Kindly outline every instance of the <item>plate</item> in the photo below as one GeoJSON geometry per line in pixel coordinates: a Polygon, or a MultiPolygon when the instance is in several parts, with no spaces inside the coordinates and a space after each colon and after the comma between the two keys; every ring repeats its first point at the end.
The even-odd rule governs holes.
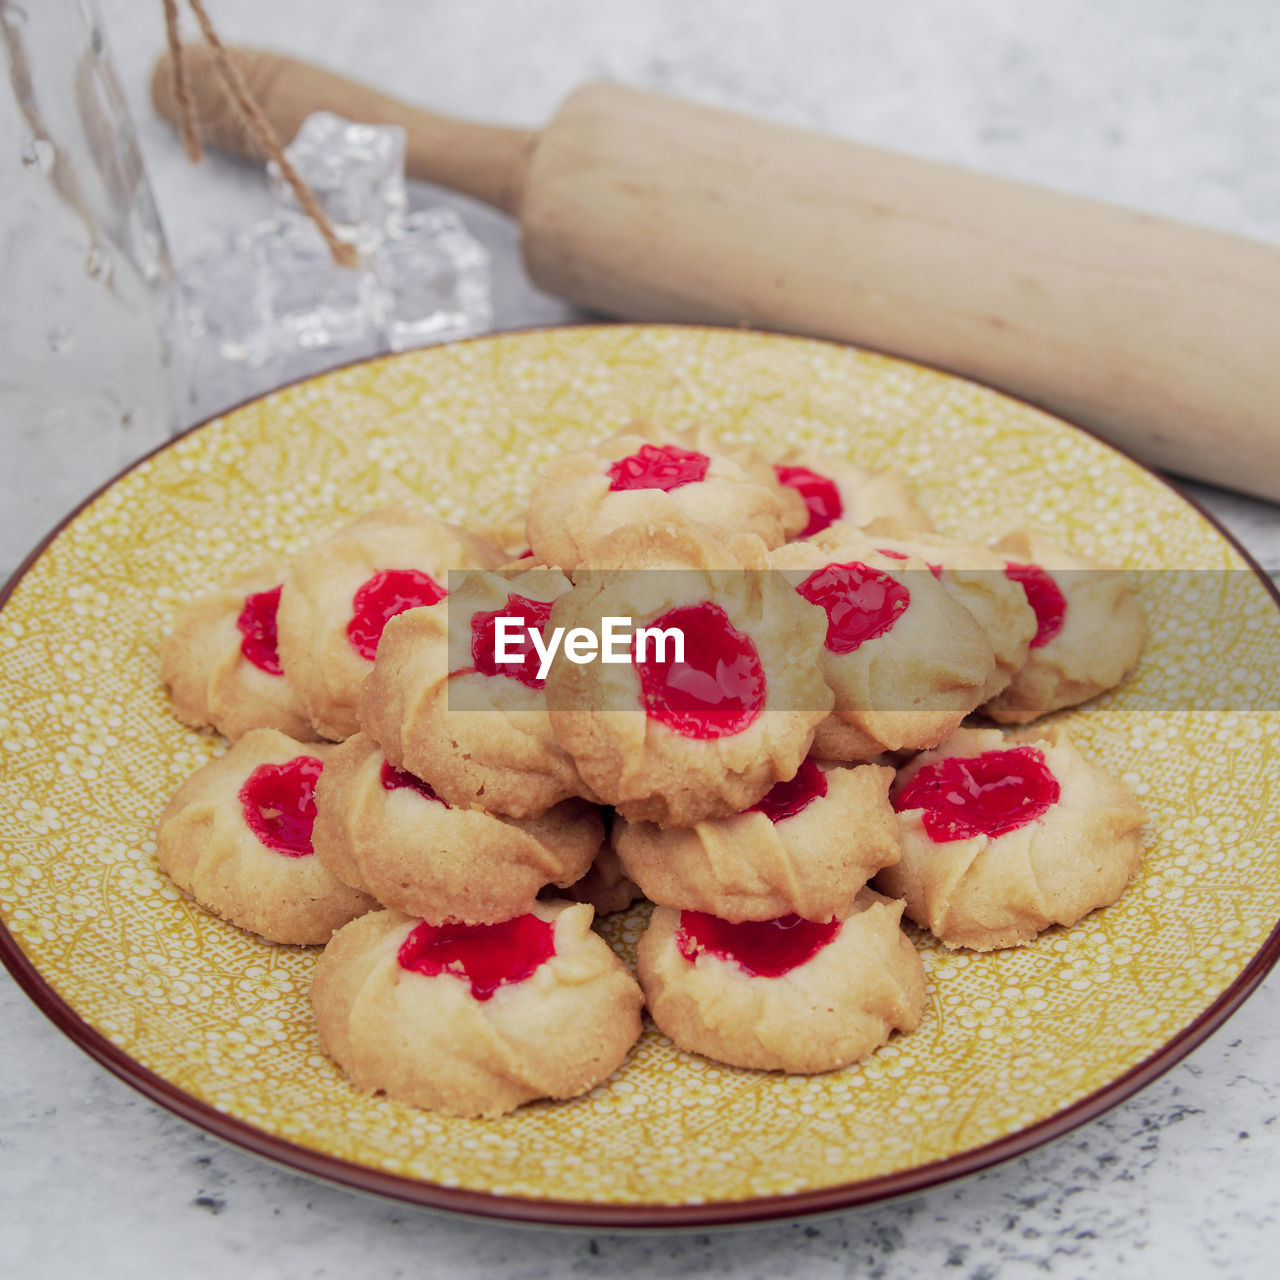
{"type": "MultiPolygon", "coordinates": [[[[657,326],[600,326],[506,334],[359,364],[285,388],[203,425],[129,470],[72,517],[12,585],[0,616],[0,912],[4,960],[41,1007],[86,1050],[147,1095],[214,1133],[301,1170],[424,1205],[542,1223],[645,1227],[760,1220],[846,1206],[925,1187],[1030,1148],[1112,1105],[1185,1055],[1260,981],[1280,950],[1280,793],[1275,600],[1239,550],[1200,513],[1152,474],[1080,431],[987,389],[919,367],[821,342],[736,331],[657,326]],[[157,675],[162,637],[186,600],[271,556],[286,556],[377,503],[410,499],[450,521],[495,526],[515,517],[537,471],[555,455],[620,428],[638,414],[681,424],[699,418],[772,456],[798,442],[875,467],[899,465],[945,532],[985,539],[1029,523],[1080,551],[1137,572],[1153,635],[1138,670],[1122,688],[1062,717],[1087,755],[1128,780],[1149,810],[1149,848],[1141,873],[1118,904],[1023,948],[989,955],[944,952],[919,936],[931,992],[923,1026],[849,1069],[811,1078],[734,1070],[679,1052],[651,1026],[614,1079],[575,1102],[533,1104],[497,1121],[453,1120],[354,1092],[319,1049],[306,1000],[313,951],[265,945],[200,910],[157,870],[151,828],[171,792],[220,748],[172,719],[157,675]]],[[[644,925],[641,910],[608,921],[610,941],[627,953],[644,925]]]]}

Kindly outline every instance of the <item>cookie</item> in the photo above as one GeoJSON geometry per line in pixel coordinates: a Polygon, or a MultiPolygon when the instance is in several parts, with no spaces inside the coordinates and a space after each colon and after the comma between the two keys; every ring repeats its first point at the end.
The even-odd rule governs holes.
{"type": "Polygon", "coordinates": [[[285,577],[278,615],[279,649],[282,666],[319,735],[339,741],[358,731],[357,705],[361,686],[371,668],[382,631],[388,619],[407,609],[436,602],[447,594],[449,570],[498,567],[508,555],[490,542],[410,508],[394,506],[368,513],[299,556],[285,577]]]}
{"type": "Polygon", "coordinates": [[[360,701],[360,722],[393,765],[425,780],[448,804],[460,809],[475,807],[517,818],[536,817],[562,801],[579,795],[594,800],[569,755],[552,733],[540,663],[533,649],[523,649],[527,659],[507,666],[497,663],[496,619],[507,616],[544,630],[555,600],[569,591],[572,584],[556,570],[537,570],[511,577],[481,571],[467,574],[451,598],[430,607],[412,610],[389,621],[360,701]]]}
{"type": "Polygon", "coordinates": [[[581,879],[561,891],[559,896],[572,901],[588,903],[593,907],[597,917],[625,910],[643,896],[638,886],[627,875],[611,841],[602,845],[591,866],[581,879]]]}
{"type": "Polygon", "coordinates": [[[623,867],[648,898],[658,904],[708,913],[728,921],[765,920],[792,914],[814,922],[846,916],[857,894],[877,871],[898,859],[897,820],[887,796],[895,771],[874,764],[848,768],[805,760],[794,778],[776,785],[749,810],[727,818],[701,822],[690,828],[664,829],[650,823],[616,822],[613,840],[623,867]]]}
{"type": "Polygon", "coordinates": [[[317,815],[312,840],[317,857],[337,878],[371,895],[381,904],[435,924],[447,922],[493,923],[528,911],[544,885],[570,886],[586,875],[605,839],[598,808],[578,799],[563,802],[535,819],[517,820],[447,805],[425,782],[391,765],[371,738],[361,732],[331,750],[316,789],[317,815]]]}
{"type": "Polygon", "coordinates": [[[949,947],[987,951],[1027,942],[1052,924],[1069,926],[1119,897],[1140,865],[1143,809],[1123,784],[1083,760],[1064,729],[1007,734],[995,729],[962,729],[935,750],[919,756],[901,771],[891,794],[900,819],[901,859],[876,877],[876,888],[904,901],[907,916],[930,931],[949,947]]]}
{"type": "Polygon", "coordinates": [[[680,1048],[739,1067],[809,1074],[832,1070],[856,1062],[886,1042],[894,1030],[911,1031],[918,1027],[925,1005],[925,974],[918,954],[899,926],[903,906],[866,888],[859,893],[846,919],[824,923],[807,922],[792,916],[773,921],[732,924],[704,914],[657,906],[637,949],[637,972],[654,1023],[680,1048]]]}
{"type": "Polygon", "coordinates": [[[373,912],[337,933],[316,963],[310,997],[322,1046],[362,1092],[381,1091],[394,1100],[455,1116],[497,1116],[536,1098],[572,1099],[602,1082],[621,1065],[640,1032],[641,991],[625,966],[591,928],[592,910],[588,905],[539,902],[526,914],[501,924],[432,926],[394,911],[373,912]]]}
{"type": "Polygon", "coordinates": [[[769,562],[786,576],[800,596],[824,608],[827,624],[817,663],[835,696],[834,711],[816,728],[813,755],[849,763],[869,760],[886,751],[921,750],[944,740],[977,705],[993,679],[995,663],[991,644],[979,623],[945,591],[923,560],[882,555],[861,531],[839,522],[810,539],[772,551],[769,562]]]}
{"type": "Polygon", "coordinates": [[[1066,551],[1038,534],[1020,532],[1001,539],[993,548],[1006,559],[1006,573],[1022,586],[1038,621],[1027,659],[1003,692],[983,706],[983,713],[999,723],[1024,724],[1048,712],[1080,703],[1118,685],[1138,661],[1147,633],[1144,617],[1123,572],[1104,568],[1066,551]]]}
{"type": "Polygon", "coordinates": [[[859,528],[882,519],[892,519],[905,530],[933,531],[934,525],[907,486],[900,472],[893,469],[877,471],[805,449],[793,449],[773,467],[779,481],[797,492],[805,502],[808,518],[798,537],[808,538],[839,521],[859,528]]]}
{"type": "Polygon", "coordinates": [[[205,909],[272,942],[300,945],[325,944],[336,929],[377,906],[371,898],[336,879],[313,854],[311,838],[315,813],[314,790],[330,748],[326,745],[301,744],[272,729],[253,729],[241,737],[226,753],[203,766],[180,786],[159,819],[156,835],[157,857],[161,868],[205,909]]]}
{"type": "Polygon", "coordinates": [[[639,421],[593,448],[561,457],[545,470],[535,486],[530,503],[527,528],[530,548],[541,561],[569,571],[592,561],[595,544],[619,527],[638,524],[669,525],[754,534],[772,548],[803,528],[808,514],[795,491],[778,483],[770,468],[749,449],[721,446],[704,426],[686,433],[639,421]]]}
{"type": "Polygon", "coordinates": [[[921,533],[899,535],[900,525],[893,524],[893,535],[881,531],[889,527],[888,521],[877,521],[867,533],[879,553],[902,559],[912,557],[924,561],[949,595],[975,618],[991,643],[995,666],[990,680],[980,695],[980,702],[987,702],[1005,689],[1028,659],[1030,643],[1037,630],[1036,616],[1020,583],[1006,575],[1004,557],[992,549],[956,542],[937,534],[921,533]]]}
{"type": "Polygon", "coordinates": [[[273,728],[301,742],[317,737],[299,699],[283,673],[278,654],[276,621],[284,569],[267,565],[237,580],[233,585],[197,597],[180,615],[162,651],[161,680],[169,687],[175,716],[196,729],[217,731],[233,742],[253,728],[273,728]]]}
{"type": "Polygon", "coordinates": [[[578,571],[573,591],[558,598],[551,612],[550,625],[601,634],[605,617],[629,618],[633,636],[629,661],[574,663],[562,651],[550,665],[546,693],[553,731],[593,793],[626,819],[676,827],[736,813],[754,803],[778,781],[792,776],[808,753],[814,729],[832,707],[832,697],[813,658],[826,625],[823,611],[798,597],[782,576],[768,571],[763,545],[755,538],[740,539],[737,549],[757,556],[733,569],[706,568],[707,563],[727,563],[731,547],[696,531],[669,526],[659,532],[630,525],[613,538],[635,537],[637,571],[578,571]],[[640,656],[640,630],[650,633],[640,656]]]}

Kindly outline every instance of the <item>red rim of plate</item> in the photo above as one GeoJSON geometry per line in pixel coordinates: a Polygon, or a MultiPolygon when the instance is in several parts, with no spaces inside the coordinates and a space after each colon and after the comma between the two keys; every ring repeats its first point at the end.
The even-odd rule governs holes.
{"type": "MultiPolygon", "coordinates": [[[[519,1197],[443,1186],[370,1168],[299,1145],[216,1110],[134,1060],[81,1018],[38,971],[0,921],[0,959],[25,993],[62,1033],[108,1070],[154,1102],[214,1136],[297,1171],[353,1189],[429,1208],[502,1221],[559,1227],[661,1229],[743,1225],[787,1219],[857,1207],[924,1190],[973,1174],[1036,1148],[1103,1114],[1169,1070],[1218,1029],[1257,987],[1280,958],[1280,920],[1254,956],[1222,994],[1194,1020],[1143,1061],[1089,1095],[1041,1121],[966,1152],[887,1175],[794,1194],[695,1204],[609,1204],[519,1197]]],[[[393,354],[350,362],[247,399],[179,433],[116,474],[64,517],[24,560],[0,592],[0,610],[49,544],[92,502],[140,464],[195,431],[271,394],[350,368],[399,358],[393,354]]],[[[1280,608],[1280,591],[1235,537],[1201,505],[1136,458],[1085,429],[1047,414],[1133,463],[1191,507],[1240,555],[1280,608]]],[[[473,343],[503,336],[568,330],[687,329],[706,332],[716,326],[603,323],[516,329],[462,340],[473,343]]],[[[974,384],[1039,413],[1046,412],[1026,401],[942,370],[888,355],[893,360],[974,384]]],[[[773,340],[819,342],[825,340],[741,329],[773,340]]],[[[852,350],[847,344],[826,342],[830,346],[852,350]]]]}

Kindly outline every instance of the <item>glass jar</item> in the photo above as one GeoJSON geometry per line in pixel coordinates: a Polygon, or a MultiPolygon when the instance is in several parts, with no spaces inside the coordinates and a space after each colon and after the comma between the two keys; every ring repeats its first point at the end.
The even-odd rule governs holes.
{"type": "Polygon", "coordinates": [[[0,493],[0,570],[6,575],[37,540],[94,488],[173,433],[175,375],[169,334],[174,333],[175,293],[170,258],[123,95],[110,66],[99,20],[88,0],[0,0],[0,38],[6,82],[0,87],[0,493]]]}

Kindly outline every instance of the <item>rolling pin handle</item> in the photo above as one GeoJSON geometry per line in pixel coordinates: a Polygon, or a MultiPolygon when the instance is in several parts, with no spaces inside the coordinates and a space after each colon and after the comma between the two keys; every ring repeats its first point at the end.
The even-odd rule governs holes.
{"type": "MultiPolygon", "coordinates": [[[[515,214],[521,200],[528,161],[538,137],[538,131],[473,123],[419,110],[332,72],[271,52],[238,47],[228,49],[265,116],[274,124],[283,145],[289,142],[317,102],[344,118],[365,123],[401,125],[407,132],[406,172],[410,177],[433,182],[515,214]]],[[[197,134],[204,143],[233,153],[264,159],[248,136],[222,88],[209,47],[199,43],[183,45],[197,134]]],[[[151,101],[160,115],[173,122],[178,116],[170,56],[166,51],[157,61],[151,79],[151,101]]]]}

